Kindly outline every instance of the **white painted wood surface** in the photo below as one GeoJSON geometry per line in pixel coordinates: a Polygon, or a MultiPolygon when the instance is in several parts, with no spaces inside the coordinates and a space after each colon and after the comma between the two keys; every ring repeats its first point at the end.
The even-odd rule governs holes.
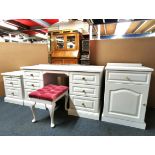
{"type": "Polygon", "coordinates": [[[69,99],[70,103],[70,109],[76,110],[74,109],[78,110],[90,112],[99,113],[99,98],[86,97],[74,95],[70,95],[70,101],[69,99]]]}
{"type": "Polygon", "coordinates": [[[41,65],[28,66],[20,67],[20,69],[25,70],[33,70],[48,71],[63,71],[68,72],[66,71],[71,72],[87,72],[85,73],[89,72],[87,73],[91,72],[89,73],[93,72],[100,73],[98,72],[103,72],[104,68],[104,66],[98,66],[88,65],[90,66],[82,65],[77,65],[79,64],[71,65],[61,65],[45,64],[39,64],[41,65]]]}
{"type": "Polygon", "coordinates": [[[100,87],[95,85],[88,85],[78,84],[70,83],[70,88],[69,86],[70,90],[69,88],[70,92],[70,94],[79,96],[90,97],[100,97],[100,87]]]}
{"type": "Polygon", "coordinates": [[[70,74],[70,78],[69,79],[71,83],[79,84],[94,85],[99,85],[100,83],[100,76],[99,75],[101,74],[95,73],[97,74],[93,73],[81,72],[71,72],[70,74]]]}
{"type": "Polygon", "coordinates": [[[81,72],[77,71],[79,72],[70,72],[69,88],[70,96],[70,107],[68,111],[68,114],[92,119],[99,120],[100,110],[99,108],[101,103],[100,102],[100,94],[101,86],[103,71],[101,72],[96,73],[92,72],[81,72]]]}
{"type": "MultiPolygon", "coordinates": [[[[63,74],[69,76],[69,87],[70,91],[69,94],[71,102],[70,103],[71,106],[68,110],[68,114],[76,116],[75,110],[78,114],[78,116],[94,119],[99,119],[99,115],[100,111],[99,107],[100,105],[100,88],[104,66],[93,66],[73,65],[54,65],[42,64],[40,65],[22,67],[24,74],[24,82],[25,96],[24,105],[29,106],[29,103],[31,106],[33,100],[31,98],[31,102],[28,96],[29,93],[35,90],[35,87],[38,88],[42,87],[47,80],[46,79],[47,77],[43,78],[44,74],[48,73],[63,74]],[[84,105],[86,105],[86,107],[81,108],[80,106],[83,102],[81,101],[85,101],[84,105]]],[[[35,107],[37,107],[41,109],[42,109],[46,108],[36,99],[36,103],[35,107]]],[[[47,101],[41,101],[44,103],[47,101]]]]}
{"type": "Polygon", "coordinates": [[[24,98],[23,85],[23,78],[22,80],[23,75],[23,71],[15,71],[11,72],[8,72],[0,74],[3,75],[4,86],[5,90],[5,99],[4,97],[5,102],[7,102],[15,104],[23,105],[24,101],[23,103],[24,98]]]}
{"type": "Polygon", "coordinates": [[[113,65],[108,66],[108,65],[104,68],[107,70],[117,70],[130,71],[139,71],[148,72],[152,72],[153,70],[153,69],[148,67],[142,66],[122,66],[120,65],[118,66],[116,65],[117,66],[113,65]]]}
{"type": "Polygon", "coordinates": [[[151,76],[151,71],[152,73],[153,69],[134,64],[133,67],[131,64],[129,67],[127,63],[124,67],[123,64],[119,63],[119,65],[115,64],[110,64],[109,66],[107,65],[106,69],[105,86],[104,105],[102,117],[102,121],[105,121],[120,124],[138,128],[145,129],[146,124],[145,123],[144,118],[145,120],[145,115],[147,103],[149,88],[151,76]]]}
{"type": "MultiPolygon", "coordinates": [[[[55,65],[45,64],[41,64],[39,65],[31,66],[27,66],[21,67],[23,75],[24,91],[24,105],[27,106],[32,106],[35,102],[35,108],[46,109],[45,105],[44,103],[43,105],[41,100],[37,101],[30,100],[28,94],[37,89],[41,88],[46,84],[48,83],[46,79],[47,77],[43,78],[44,74],[49,73],[64,74],[68,76],[69,76],[69,84],[70,90],[69,94],[71,102],[70,103],[71,105],[67,112],[71,115],[72,115],[89,118],[94,119],[98,119],[99,120],[100,109],[99,108],[101,103],[100,102],[100,91],[101,87],[100,86],[101,84],[104,67],[105,66],[94,66],[88,65],[90,66],[76,65],[55,65]],[[82,106],[84,107],[79,107],[82,106]]],[[[18,71],[13,75],[19,75],[18,71]]],[[[7,72],[5,76],[10,76],[7,72]]],[[[10,82],[8,78],[8,83],[10,82]]],[[[14,83],[13,88],[15,85],[14,83]]]]}

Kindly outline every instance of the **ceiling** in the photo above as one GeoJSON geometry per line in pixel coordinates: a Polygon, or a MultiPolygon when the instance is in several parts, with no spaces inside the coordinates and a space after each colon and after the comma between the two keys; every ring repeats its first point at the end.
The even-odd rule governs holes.
{"type": "MultiPolygon", "coordinates": [[[[129,20],[121,19],[105,19],[101,20],[97,19],[99,20],[91,20],[91,24],[90,22],[89,24],[93,25],[93,34],[96,35],[97,35],[98,27],[98,25],[100,25],[100,32],[101,36],[109,36],[116,35],[116,28],[117,30],[120,25],[127,25],[126,29],[124,30],[124,34],[121,35],[130,35],[134,36],[142,34],[149,34],[155,32],[155,20],[153,19],[131,19],[133,20],[127,19],[129,20]],[[98,22],[99,24],[97,24],[98,22]]],[[[123,30],[123,27],[122,28],[123,30]]]]}
{"type": "MultiPolygon", "coordinates": [[[[115,32],[120,22],[121,23],[130,23],[130,24],[124,33],[125,34],[137,34],[150,33],[155,31],[155,20],[151,19],[82,19],[82,21],[89,24],[93,26],[93,35],[97,35],[98,31],[98,25],[100,25],[100,32],[101,36],[108,36],[115,35],[115,32]]],[[[0,26],[0,36],[2,37],[10,34],[12,35],[21,34],[25,34],[30,37],[33,36],[37,35],[35,34],[40,34],[44,35],[48,33],[48,28],[53,26],[53,25],[61,23],[59,19],[10,19],[8,20],[3,20],[5,23],[10,24],[16,27],[17,29],[18,30],[14,30],[3,26],[0,26]]],[[[70,19],[67,21],[76,21],[81,20],[81,19],[70,19]]]]}
{"type": "Polygon", "coordinates": [[[3,36],[1,35],[6,35],[11,33],[12,34],[24,33],[30,35],[34,35],[38,33],[45,34],[48,32],[48,27],[58,22],[60,20],[56,19],[12,19],[8,20],[5,20],[6,23],[16,26],[19,29],[17,30],[13,30],[0,26],[0,35],[3,36]]]}

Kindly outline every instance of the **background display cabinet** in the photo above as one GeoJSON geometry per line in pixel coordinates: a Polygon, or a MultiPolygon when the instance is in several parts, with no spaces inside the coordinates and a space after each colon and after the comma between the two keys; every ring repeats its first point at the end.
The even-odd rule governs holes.
{"type": "Polygon", "coordinates": [[[82,46],[81,57],[80,61],[81,59],[81,64],[84,65],[89,65],[90,63],[90,57],[89,44],[89,39],[83,39],[82,42],[82,46]]]}
{"type": "Polygon", "coordinates": [[[80,40],[81,36],[79,32],[69,32],[65,33],[52,33],[51,36],[51,41],[52,39],[51,46],[51,63],[54,64],[77,64],[79,63],[80,53],[80,40]]]}

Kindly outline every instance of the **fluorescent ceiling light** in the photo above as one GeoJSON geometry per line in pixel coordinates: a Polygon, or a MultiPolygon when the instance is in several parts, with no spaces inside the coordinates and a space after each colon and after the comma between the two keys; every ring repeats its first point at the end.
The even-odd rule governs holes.
{"type": "Polygon", "coordinates": [[[44,35],[40,33],[37,33],[35,36],[40,38],[47,39],[49,37],[46,35],[44,35]]]}
{"type": "Polygon", "coordinates": [[[17,30],[18,28],[17,27],[7,23],[3,21],[0,21],[0,26],[8,28],[13,30],[17,30]]]}
{"type": "Polygon", "coordinates": [[[148,34],[148,36],[153,37],[155,36],[155,33],[150,33],[152,34],[148,34]]]}
{"type": "Polygon", "coordinates": [[[125,34],[129,27],[131,23],[132,22],[123,22],[121,23],[117,23],[115,33],[115,35],[121,35],[125,34]]]}

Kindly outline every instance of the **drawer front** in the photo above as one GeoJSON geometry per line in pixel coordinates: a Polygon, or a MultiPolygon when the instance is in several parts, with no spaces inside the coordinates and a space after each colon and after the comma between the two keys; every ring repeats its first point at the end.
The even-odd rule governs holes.
{"type": "Polygon", "coordinates": [[[30,99],[29,96],[30,93],[36,90],[34,89],[26,89],[24,90],[25,94],[25,98],[24,96],[25,99],[30,99]]]}
{"type": "Polygon", "coordinates": [[[100,91],[100,87],[98,86],[88,85],[74,84],[70,83],[70,88],[69,86],[70,90],[69,88],[70,92],[70,94],[78,95],[78,96],[93,97],[99,97],[100,91]]]}
{"type": "Polygon", "coordinates": [[[99,85],[100,81],[100,77],[99,74],[95,73],[90,73],[76,72],[71,72],[70,75],[70,79],[69,79],[71,83],[87,84],[90,85],[88,84],[99,85]]]}
{"type": "Polygon", "coordinates": [[[16,87],[21,88],[21,79],[19,78],[12,78],[4,77],[4,83],[5,87],[16,87]]]}
{"type": "Polygon", "coordinates": [[[7,77],[2,78],[4,79],[4,83],[5,87],[8,86],[8,87],[12,87],[13,86],[12,79],[7,77]]]}
{"type": "Polygon", "coordinates": [[[123,82],[127,82],[128,84],[128,82],[139,83],[148,83],[149,79],[149,74],[145,73],[129,72],[115,72],[109,71],[111,72],[107,72],[107,80],[109,81],[113,81],[118,82],[116,81],[120,82],[119,81],[123,82]]]}
{"type": "Polygon", "coordinates": [[[40,71],[24,71],[24,76],[22,76],[26,79],[42,79],[42,72],[40,71]]]}
{"type": "Polygon", "coordinates": [[[19,76],[15,76],[11,75],[13,76],[9,75],[11,76],[7,75],[2,76],[6,79],[10,79],[11,80],[13,78],[17,79],[21,79],[21,77],[19,76]]]}
{"type": "Polygon", "coordinates": [[[93,112],[98,112],[99,110],[99,102],[98,98],[82,97],[81,97],[74,95],[70,95],[70,108],[73,109],[88,111],[93,112]]]}
{"type": "Polygon", "coordinates": [[[13,88],[6,88],[5,90],[7,98],[8,97],[17,98],[22,99],[22,92],[21,88],[11,89],[13,88]]]}
{"type": "Polygon", "coordinates": [[[24,79],[24,88],[34,89],[38,89],[42,87],[43,87],[43,81],[34,80],[30,80],[24,79]]]}

